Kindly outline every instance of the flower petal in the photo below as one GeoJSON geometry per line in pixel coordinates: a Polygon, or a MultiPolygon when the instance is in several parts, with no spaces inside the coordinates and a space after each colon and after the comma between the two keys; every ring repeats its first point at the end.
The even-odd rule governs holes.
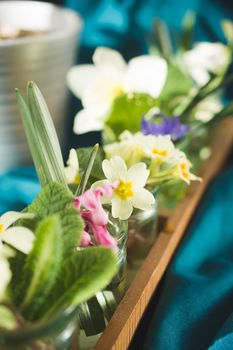
{"type": "Polygon", "coordinates": [[[5,231],[1,236],[2,241],[3,241],[9,244],[13,247],[26,254],[28,254],[32,248],[35,237],[33,233],[28,229],[24,227],[12,227],[5,231]]]}
{"type": "Polygon", "coordinates": [[[134,207],[143,210],[150,210],[152,205],[155,203],[155,199],[153,195],[147,190],[143,188],[137,188],[134,192],[134,196],[131,200],[134,207]]]}
{"type": "Polygon", "coordinates": [[[124,201],[122,201],[119,197],[115,196],[114,196],[112,200],[112,214],[114,218],[118,218],[121,220],[126,220],[129,218],[133,211],[133,207],[131,202],[126,200],[124,201]]]}
{"type": "Polygon", "coordinates": [[[0,217],[0,224],[3,225],[4,230],[5,230],[9,227],[19,219],[24,219],[22,218],[28,219],[32,219],[35,215],[31,213],[25,213],[13,211],[8,211],[0,217]]]}
{"type": "MultiPolygon", "coordinates": [[[[107,180],[99,180],[92,184],[91,189],[96,190],[98,188],[103,188],[103,189],[107,186],[109,186],[109,181],[107,180]]],[[[104,194],[101,198],[101,203],[104,204],[109,204],[111,201],[111,199],[107,192],[106,194],[104,194]]]]}
{"type": "Polygon", "coordinates": [[[93,131],[99,131],[103,129],[104,125],[103,116],[106,113],[102,114],[101,112],[102,111],[97,108],[86,108],[88,109],[84,109],[77,113],[75,117],[73,131],[77,134],[82,134],[93,131]]]}
{"type": "Polygon", "coordinates": [[[164,86],[167,76],[167,63],[163,58],[144,55],[145,56],[140,56],[133,59],[129,62],[128,68],[125,79],[125,86],[127,91],[132,92],[147,93],[156,98],[159,96],[164,86]]]}
{"type": "Polygon", "coordinates": [[[91,245],[91,237],[87,231],[85,230],[83,230],[82,236],[81,238],[80,247],[87,247],[87,246],[91,245]]]}
{"type": "Polygon", "coordinates": [[[106,226],[100,226],[92,224],[91,227],[92,230],[97,244],[100,245],[111,248],[115,251],[117,251],[117,241],[107,230],[106,226]]]}
{"type": "Polygon", "coordinates": [[[130,180],[138,187],[144,187],[148,178],[149,174],[149,170],[147,170],[146,165],[146,164],[141,162],[132,166],[128,171],[128,180],[130,180]]]}
{"type": "Polygon", "coordinates": [[[98,47],[95,51],[93,57],[93,61],[95,65],[107,67],[105,66],[112,66],[112,69],[118,70],[121,72],[125,71],[127,67],[127,65],[122,56],[118,51],[105,47],[98,47]]]}
{"type": "Polygon", "coordinates": [[[86,89],[92,84],[92,81],[96,74],[96,71],[94,65],[88,64],[84,65],[81,65],[72,67],[68,72],[67,77],[67,84],[70,89],[73,93],[76,96],[81,99],[82,99],[86,89]]]}
{"type": "Polygon", "coordinates": [[[0,256],[0,273],[1,277],[0,290],[0,299],[3,295],[4,296],[6,288],[11,278],[11,272],[10,267],[8,262],[5,258],[0,256]]]}

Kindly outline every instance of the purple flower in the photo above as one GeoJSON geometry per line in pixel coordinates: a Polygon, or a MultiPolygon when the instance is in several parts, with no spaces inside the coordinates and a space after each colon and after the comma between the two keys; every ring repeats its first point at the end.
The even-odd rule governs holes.
{"type": "Polygon", "coordinates": [[[159,114],[155,116],[155,117],[148,121],[147,122],[143,116],[141,124],[141,130],[144,135],[152,135],[156,136],[161,135],[171,135],[171,139],[174,141],[177,141],[183,138],[184,138],[185,134],[190,130],[190,126],[188,125],[183,124],[180,122],[180,118],[178,116],[170,117],[165,116],[161,114],[159,114]]]}

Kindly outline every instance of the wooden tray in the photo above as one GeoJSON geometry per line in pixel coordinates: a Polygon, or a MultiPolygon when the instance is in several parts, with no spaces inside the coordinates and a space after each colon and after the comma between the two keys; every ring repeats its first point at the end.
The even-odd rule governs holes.
{"type": "Polygon", "coordinates": [[[167,218],[165,227],[159,234],[157,239],[140,269],[138,271],[132,283],[126,293],[101,337],[94,348],[96,350],[126,350],[128,347],[134,335],[140,320],[156,289],[187,227],[202,196],[211,180],[216,176],[223,166],[232,149],[233,139],[233,119],[231,118],[219,124],[216,136],[212,146],[212,155],[203,165],[201,169],[200,174],[203,180],[202,182],[196,182],[191,185],[187,195],[181,203],[171,212],[161,212],[167,218]]]}

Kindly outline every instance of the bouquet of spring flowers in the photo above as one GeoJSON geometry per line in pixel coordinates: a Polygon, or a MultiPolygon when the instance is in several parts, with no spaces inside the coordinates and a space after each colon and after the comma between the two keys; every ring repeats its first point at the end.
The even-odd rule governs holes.
{"type": "Polygon", "coordinates": [[[18,320],[23,320],[23,327],[29,327],[36,322],[45,322],[58,313],[69,307],[78,307],[79,325],[88,334],[102,331],[107,320],[111,317],[117,297],[116,296],[122,276],[118,279],[121,264],[125,262],[125,243],[127,239],[127,222],[136,210],[147,211],[156,203],[152,192],[157,185],[172,178],[180,178],[186,182],[198,179],[190,170],[191,165],[184,153],[175,147],[169,136],[146,136],[141,133],[135,134],[128,132],[122,133],[120,142],[99,149],[98,145],[88,149],[71,150],[66,168],[64,165],[59,144],[52,120],[43,97],[35,83],[29,82],[26,101],[18,89],[16,92],[24,127],[35,166],[42,188],[35,200],[22,213],[10,212],[3,214],[0,219],[1,240],[0,261],[0,268],[3,278],[1,286],[0,312],[4,315],[1,319],[1,327],[18,330],[22,325],[18,320]],[[90,313],[94,304],[95,313],[90,313]],[[114,286],[113,293],[109,286],[114,286]],[[123,241],[123,250],[120,246],[123,241]]]}
{"type": "Polygon", "coordinates": [[[69,72],[67,78],[68,85],[72,91],[82,102],[83,108],[76,116],[74,126],[74,132],[80,134],[95,130],[102,130],[104,143],[110,143],[116,141],[120,134],[126,130],[132,133],[141,132],[146,135],[171,135],[172,140],[180,145],[184,150],[184,145],[214,122],[220,119],[231,115],[233,111],[232,101],[223,105],[221,99],[221,90],[233,80],[232,76],[227,74],[232,55],[232,24],[227,21],[223,21],[224,32],[228,40],[228,44],[204,42],[192,44],[192,34],[195,22],[193,14],[188,14],[185,19],[183,33],[174,35],[165,23],[156,20],[153,33],[153,43],[149,54],[133,58],[127,64],[119,52],[108,48],[97,48],[93,56],[93,64],[80,65],[72,68],[69,72]]]}

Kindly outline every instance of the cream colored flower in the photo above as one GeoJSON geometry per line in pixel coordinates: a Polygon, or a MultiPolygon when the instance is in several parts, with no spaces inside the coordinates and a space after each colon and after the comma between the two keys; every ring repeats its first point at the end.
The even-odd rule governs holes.
{"type": "Polygon", "coordinates": [[[124,131],[119,137],[120,141],[104,146],[104,150],[107,158],[110,159],[111,157],[116,155],[119,156],[126,162],[127,166],[130,166],[136,163],[141,161],[145,156],[144,135],[141,133],[132,134],[132,133],[128,131],[124,131]]]}
{"type": "Polygon", "coordinates": [[[193,49],[188,51],[184,55],[184,60],[188,70],[190,74],[199,86],[201,86],[207,83],[210,77],[210,73],[220,74],[224,71],[229,63],[230,57],[230,51],[228,47],[220,43],[201,42],[195,45],[193,49]]]}
{"type": "Polygon", "coordinates": [[[186,182],[188,184],[190,184],[191,181],[201,181],[201,178],[191,173],[190,170],[192,166],[191,162],[187,159],[186,154],[181,151],[177,150],[177,165],[175,169],[174,170],[174,175],[179,178],[186,182]]]}
{"type": "Polygon", "coordinates": [[[79,165],[77,153],[75,149],[71,149],[69,153],[69,157],[67,161],[67,167],[65,167],[65,172],[66,182],[69,184],[80,184],[79,165]]]}
{"type": "Polygon", "coordinates": [[[2,246],[2,242],[4,242],[24,253],[27,254],[29,253],[33,245],[34,239],[35,237],[32,231],[24,227],[19,226],[9,227],[19,219],[30,219],[34,217],[34,214],[28,213],[23,213],[14,211],[10,211],[3,214],[0,218],[0,247],[2,246]]]}
{"type": "Polygon", "coordinates": [[[195,118],[195,119],[205,123],[211,120],[215,114],[217,114],[223,107],[223,106],[220,100],[215,97],[209,96],[211,97],[206,98],[198,104],[194,112],[195,118]]]}
{"type": "Polygon", "coordinates": [[[133,211],[133,208],[137,208],[143,210],[150,210],[155,200],[153,196],[149,191],[144,188],[150,172],[146,168],[145,163],[138,163],[134,165],[128,169],[125,163],[121,157],[117,156],[113,156],[110,160],[103,160],[103,170],[107,180],[95,183],[95,187],[98,186],[102,186],[105,182],[112,184],[114,188],[112,196],[110,200],[112,207],[112,213],[113,217],[125,220],[129,218],[133,211]]]}
{"type": "Polygon", "coordinates": [[[149,157],[153,159],[157,160],[161,162],[174,162],[174,158],[177,156],[176,149],[171,139],[171,135],[161,135],[157,136],[150,135],[146,136],[145,135],[145,140],[144,144],[145,150],[145,154],[149,157]]]}
{"type": "Polygon", "coordinates": [[[0,289],[0,300],[5,296],[6,288],[11,279],[12,275],[10,267],[8,260],[9,257],[13,256],[13,252],[8,248],[6,246],[0,245],[0,274],[1,278],[0,289]]]}
{"type": "Polygon", "coordinates": [[[80,65],[72,68],[68,73],[67,78],[68,85],[74,95],[81,99],[84,109],[76,115],[74,126],[74,132],[79,134],[94,130],[99,130],[103,129],[105,118],[110,109],[115,98],[124,93],[134,92],[147,93],[154,97],[159,96],[165,83],[167,75],[167,63],[163,58],[146,55],[137,57],[126,63],[120,53],[111,49],[102,47],[97,48],[93,56],[93,64],[80,65]]]}

